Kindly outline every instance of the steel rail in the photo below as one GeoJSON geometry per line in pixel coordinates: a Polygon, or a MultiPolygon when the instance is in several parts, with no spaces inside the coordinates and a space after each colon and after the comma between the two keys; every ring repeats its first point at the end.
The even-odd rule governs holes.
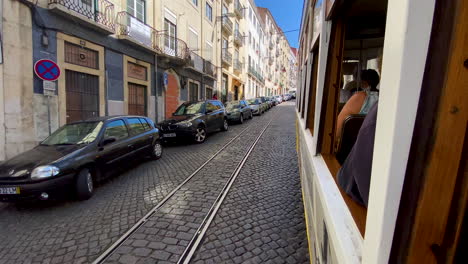
{"type": "Polygon", "coordinates": [[[202,240],[218,211],[228,193],[236,179],[240,173],[251,153],[257,145],[260,139],[272,122],[274,118],[274,116],[264,128],[245,154],[244,158],[240,161],[235,170],[231,175],[215,201],[194,235],[180,258],[177,263],[180,264],[188,264],[191,260],[193,256],[198,248],[202,240]]]}
{"type": "MultiPolygon", "coordinates": [[[[154,214],[182,187],[189,181],[201,170],[210,162],[215,158],[224,150],[236,140],[254,124],[250,124],[237,135],[233,138],[214,154],[198,168],[181,183],[176,187],[145,215],[115,242],[108,248],[97,258],[91,264],[100,264],[105,262],[107,258],[135,232],[154,214]]],[[[270,121],[267,126],[271,123],[271,119],[270,121]]]]}

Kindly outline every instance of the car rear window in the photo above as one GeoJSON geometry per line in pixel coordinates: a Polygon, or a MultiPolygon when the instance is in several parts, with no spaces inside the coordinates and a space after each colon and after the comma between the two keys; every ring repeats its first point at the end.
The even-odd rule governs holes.
{"type": "Polygon", "coordinates": [[[128,118],[128,121],[132,134],[139,134],[144,132],[145,130],[145,128],[142,123],[141,123],[139,118],[128,118]]]}

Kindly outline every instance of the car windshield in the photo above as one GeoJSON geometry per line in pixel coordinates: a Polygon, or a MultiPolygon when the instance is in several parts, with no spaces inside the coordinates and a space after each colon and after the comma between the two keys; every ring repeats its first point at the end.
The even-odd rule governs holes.
{"type": "Polygon", "coordinates": [[[42,145],[69,145],[84,144],[88,144],[95,141],[102,127],[103,122],[82,122],[78,123],[68,124],[63,126],[51,135],[40,144],[42,145]]]}
{"type": "Polygon", "coordinates": [[[252,105],[257,105],[258,104],[256,99],[250,99],[246,101],[249,103],[247,104],[252,105]]]}
{"type": "Polygon", "coordinates": [[[238,108],[240,108],[240,105],[238,101],[233,101],[235,102],[230,102],[226,105],[226,109],[228,110],[232,110],[238,108]]]}
{"type": "Polygon", "coordinates": [[[183,104],[180,106],[179,107],[174,114],[175,116],[184,115],[191,115],[195,114],[202,113],[203,109],[204,102],[198,102],[196,103],[189,103],[183,104]]]}

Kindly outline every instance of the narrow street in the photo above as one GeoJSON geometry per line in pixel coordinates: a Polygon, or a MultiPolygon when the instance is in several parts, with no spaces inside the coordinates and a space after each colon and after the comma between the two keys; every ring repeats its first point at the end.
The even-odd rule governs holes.
{"type": "Polygon", "coordinates": [[[232,125],[228,131],[212,134],[204,144],[170,145],[165,148],[163,158],[157,161],[143,161],[99,186],[92,199],[82,202],[70,200],[59,202],[43,202],[24,204],[0,204],[0,263],[90,263],[97,260],[101,263],[177,263],[185,254],[187,247],[194,248],[191,263],[266,263],[308,263],[308,253],[296,149],[294,102],[281,104],[263,115],[240,125],[232,125]],[[221,204],[200,243],[194,247],[193,239],[211,211],[213,205],[236,170],[240,170],[224,200],[221,204]],[[240,168],[239,166],[246,154],[250,154],[240,168]]]}

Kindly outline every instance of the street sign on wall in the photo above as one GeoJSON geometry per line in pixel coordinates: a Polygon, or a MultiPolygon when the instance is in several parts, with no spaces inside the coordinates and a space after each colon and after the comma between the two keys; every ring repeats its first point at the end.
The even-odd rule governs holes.
{"type": "Polygon", "coordinates": [[[45,81],[44,79],[43,84],[43,94],[46,96],[55,96],[56,90],[56,83],[52,81],[45,81]]]}
{"type": "Polygon", "coordinates": [[[41,59],[36,62],[34,66],[34,71],[39,78],[46,81],[54,81],[58,79],[60,75],[60,69],[56,63],[50,60],[46,59],[41,59]]]}

